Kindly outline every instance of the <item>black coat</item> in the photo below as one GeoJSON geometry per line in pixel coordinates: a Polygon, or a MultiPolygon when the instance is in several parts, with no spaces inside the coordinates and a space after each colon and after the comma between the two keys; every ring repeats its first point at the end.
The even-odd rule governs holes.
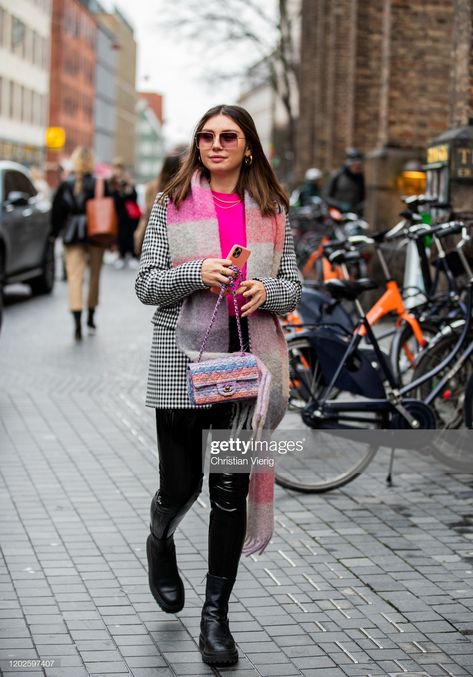
{"type": "MultiPolygon", "coordinates": [[[[89,199],[93,199],[95,195],[96,178],[90,174],[84,174],[82,182],[82,190],[77,196],[74,192],[76,178],[75,174],[72,174],[60,184],[54,196],[52,205],[51,216],[51,231],[53,236],[56,237],[64,231],[68,222],[68,218],[72,215],[86,215],[86,203],[89,199]]],[[[106,183],[104,183],[104,195],[109,195],[106,183]]]]}
{"type": "Polygon", "coordinates": [[[344,166],[336,172],[330,177],[326,190],[326,199],[329,204],[338,208],[344,212],[353,211],[361,215],[363,208],[363,204],[365,197],[365,185],[363,173],[353,173],[345,166],[344,166]]]}

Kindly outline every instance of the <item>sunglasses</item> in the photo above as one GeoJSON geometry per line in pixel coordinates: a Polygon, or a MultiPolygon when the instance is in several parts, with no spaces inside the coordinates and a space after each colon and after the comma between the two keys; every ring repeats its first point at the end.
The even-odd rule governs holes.
{"type": "MultiPolygon", "coordinates": [[[[243,139],[246,137],[240,136],[239,137],[236,131],[225,131],[218,134],[218,143],[222,148],[227,149],[236,148],[238,145],[238,139],[243,139]]],[[[203,131],[196,134],[196,144],[198,149],[210,149],[214,144],[214,140],[216,135],[212,132],[207,132],[203,131]]]]}

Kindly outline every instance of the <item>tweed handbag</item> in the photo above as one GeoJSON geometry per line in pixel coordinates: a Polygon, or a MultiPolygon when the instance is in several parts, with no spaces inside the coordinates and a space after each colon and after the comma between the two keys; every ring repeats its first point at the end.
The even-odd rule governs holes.
{"type": "Polygon", "coordinates": [[[187,381],[189,397],[193,405],[205,405],[257,398],[260,386],[261,377],[257,358],[252,353],[244,352],[239,310],[236,298],[236,290],[241,273],[236,266],[231,266],[235,273],[235,277],[228,283],[222,285],[213,313],[196,362],[190,363],[187,368],[187,381]],[[215,319],[218,307],[229,285],[233,296],[240,346],[240,352],[233,353],[226,357],[200,361],[215,319]]]}

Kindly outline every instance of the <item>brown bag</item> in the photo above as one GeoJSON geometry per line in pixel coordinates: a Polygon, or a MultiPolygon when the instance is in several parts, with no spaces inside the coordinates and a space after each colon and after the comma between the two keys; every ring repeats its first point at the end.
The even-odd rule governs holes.
{"type": "Polygon", "coordinates": [[[112,197],[104,197],[104,182],[102,178],[96,178],[95,197],[86,202],[87,226],[87,235],[88,239],[91,243],[107,247],[113,244],[117,238],[118,234],[118,221],[114,201],[112,197]]]}

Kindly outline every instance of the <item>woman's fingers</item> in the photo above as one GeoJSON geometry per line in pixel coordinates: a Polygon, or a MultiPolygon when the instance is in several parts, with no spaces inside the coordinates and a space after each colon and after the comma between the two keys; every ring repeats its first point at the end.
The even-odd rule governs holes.
{"type": "Polygon", "coordinates": [[[250,297],[248,303],[244,304],[241,309],[241,316],[245,317],[253,312],[265,302],[266,298],[266,292],[263,284],[257,280],[244,281],[240,286],[244,297],[250,297]]]}
{"type": "Polygon", "coordinates": [[[233,263],[228,259],[207,258],[203,261],[202,268],[202,278],[205,284],[211,286],[216,284],[227,283],[234,272],[228,267],[233,263]]]}

